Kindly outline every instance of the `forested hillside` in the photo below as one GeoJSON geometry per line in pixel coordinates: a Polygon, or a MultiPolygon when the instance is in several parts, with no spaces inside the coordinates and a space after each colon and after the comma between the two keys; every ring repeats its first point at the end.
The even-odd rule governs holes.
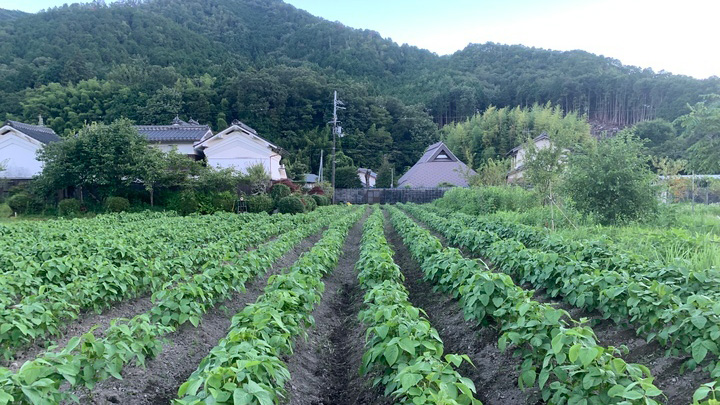
{"type": "Polygon", "coordinates": [[[12,10],[0,9],[0,21],[4,21],[13,20],[19,17],[26,15],[26,13],[16,10],[12,10]]]}
{"type": "Polygon", "coordinates": [[[400,46],[372,31],[354,29],[313,16],[279,0],[128,0],[108,6],[99,1],[85,6],[72,5],[9,20],[0,11],[0,92],[0,115],[33,122],[39,113],[58,133],[71,134],[86,123],[127,117],[138,123],[168,123],[176,114],[221,128],[233,119],[241,119],[292,153],[290,160],[298,171],[316,168],[320,149],[327,148],[331,93],[337,89],[348,107],[340,118],[348,136],[343,139],[343,149],[358,165],[376,167],[381,163],[383,151],[399,171],[415,162],[425,146],[439,137],[437,127],[462,120],[490,106],[524,106],[549,102],[605,123],[624,125],[655,118],[674,119],[688,112],[686,104],[698,102],[701,94],[720,93],[720,78],[701,80],[624,66],[618,61],[580,51],[562,52],[494,44],[471,45],[453,55],[440,57],[428,51],[405,45],[400,46]]]}

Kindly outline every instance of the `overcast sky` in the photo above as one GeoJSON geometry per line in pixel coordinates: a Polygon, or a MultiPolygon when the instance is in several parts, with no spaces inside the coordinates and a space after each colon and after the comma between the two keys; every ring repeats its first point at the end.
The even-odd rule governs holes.
{"type": "MultiPolygon", "coordinates": [[[[702,78],[720,74],[720,55],[718,43],[720,39],[720,0],[443,0],[285,0],[290,4],[332,21],[339,21],[348,26],[375,30],[399,43],[407,43],[444,55],[462,49],[469,43],[493,42],[524,45],[559,50],[579,49],[618,59],[623,63],[702,78]]],[[[65,3],[57,0],[0,0],[0,8],[18,9],[30,12],[65,3]]]]}

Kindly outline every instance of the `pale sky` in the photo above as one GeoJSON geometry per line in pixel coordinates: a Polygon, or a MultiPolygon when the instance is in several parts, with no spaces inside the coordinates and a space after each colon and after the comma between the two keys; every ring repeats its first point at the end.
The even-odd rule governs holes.
{"type": "MultiPolygon", "coordinates": [[[[430,50],[441,55],[450,54],[465,47],[469,43],[491,42],[531,46],[559,50],[579,49],[621,60],[623,64],[703,78],[715,75],[720,77],[720,0],[420,0],[285,0],[290,4],[332,21],[339,21],[348,26],[375,30],[399,43],[406,43],[430,50]]],[[[0,0],[0,8],[17,9],[30,12],[65,3],[57,0],[0,0]]]]}

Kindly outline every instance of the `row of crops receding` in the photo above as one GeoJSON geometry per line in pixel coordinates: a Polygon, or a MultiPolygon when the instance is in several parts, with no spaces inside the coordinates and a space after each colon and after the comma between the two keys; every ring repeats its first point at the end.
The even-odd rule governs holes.
{"type": "MultiPolygon", "coordinates": [[[[224,329],[215,335],[171,387],[173,396],[163,399],[174,404],[269,404],[302,403],[302,398],[293,398],[295,378],[320,378],[337,370],[294,374],[292,360],[298,349],[314,351],[320,365],[327,356],[348,356],[348,364],[364,386],[388,403],[476,405],[497,400],[464,373],[489,366],[465,354],[434,320],[453,322],[421,307],[406,286],[405,274],[421,274],[433,298],[451,297],[470,326],[493,329],[491,345],[518,358],[517,385],[548,404],[668,404],[668,398],[648,366],[627,359],[627,346],[607,344],[596,331],[599,325],[575,316],[573,307],[661,346],[668,356],[683,357],[683,370],[704,369],[703,380],[693,386],[684,403],[708,403],[715,398],[715,382],[720,378],[720,271],[648,260],[599,239],[576,239],[504,219],[449,212],[432,205],[405,205],[381,207],[329,206],[304,214],[220,214],[188,217],[156,213],[105,215],[98,218],[14,223],[0,228],[0,404],[54,404],[93,401],[91,393],[109,382],[138,376],[127,371],[156,363],[178,334],[207,328],[207,315],[223,313],[224,329]],[[341,317],[325,323],[339,329],[357,326],[358,353],[355,358],[335,342],[309,339],[318,313],[325,317],[341,317]],[[105,327],[71,328],[84,318],[105,313],[133,299],[146,299],[147,305],[126,318],[114,318],[105,327]],[[345,294],[356,291],[346,311],[322,312],[329,294],[345,294]],[[246,288],[253,294],[226,312],[224,304],[244,295],[246,288]],[[401,268],[395,261],[393,247],[400,247],[401,268]],[[342,272],[342,283],[330,277],[342,272]],[[410,265],[420,273],[405,272],[410,265]]],[[[120,393],[115,403],[131,403],[120,393]]]]}

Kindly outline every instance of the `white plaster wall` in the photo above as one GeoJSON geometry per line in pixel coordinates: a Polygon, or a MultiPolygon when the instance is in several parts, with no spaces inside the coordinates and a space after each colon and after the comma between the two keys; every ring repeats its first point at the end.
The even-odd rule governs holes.
{"type": "Polygon", "coordinates": [[[0,136],[0,162],[6,169],[0,172],[0,177],[4,178],[19,179],[29,179],[38,174],[42,171],[42,162],[37,160],[37,151],[42,148],[42,144],[34,140],[28,140],[26,136],[17,134],[13,132],[8,133],[0,136]]]}
{"type": "Polygon", "coordinates": [[[165,144],[163,143],[152,143],[151,145],[157,148],[166,153],[171,151],[174,148],[176,148],[178,153],[186,155],[195,155],[197,154],[192,143],[165,144]]]}

